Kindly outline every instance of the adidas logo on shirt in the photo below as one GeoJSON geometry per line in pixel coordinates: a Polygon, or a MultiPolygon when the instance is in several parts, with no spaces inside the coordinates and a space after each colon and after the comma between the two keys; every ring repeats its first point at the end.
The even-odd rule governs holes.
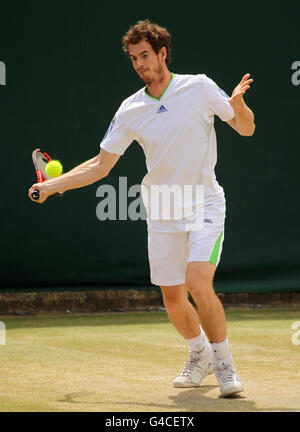
{"type": "Polygon", "coordinates": [[[169,111],[166,109],[168,108],[166,108],[162,105],[161,105],[157,112],[157,113],[161,113],[169,111]]]}

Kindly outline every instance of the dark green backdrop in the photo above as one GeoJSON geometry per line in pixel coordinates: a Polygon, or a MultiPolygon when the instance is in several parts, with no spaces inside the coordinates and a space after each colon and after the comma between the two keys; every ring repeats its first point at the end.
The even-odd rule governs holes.
{"type": "MultiPolygon", "coordinates": [[[[1,289],[95,287],[144,287],[150,285],[148,264],[146,223],[142,221],[98,221],[96,214],[98,184],[65,194],[64,198],[50,198],[44,205],[36,205],[27,198],[27,190],[35,180],[31,157],[33,148],[40,147],[62,161],[66,170],[95,155],[111,119],[122,101],[142,86],[121,48],[121,38],[131,24],[146,17],[167,27],[173,36],[172,45],[173,61],[170,69],[177,73],[206,73],[229,94],[247,71],[253,75],[254,83],[245,100],[255,113],[256,131],[254,137],[242,137],[216,118],[218,153],[217,178],[225,190],[227,201],[227,216],[224,249],[216,280],[216,290],[220,292],[263,292],[300,290],[299,233],[299,176],[300,136],[299,131],[300,85],[292,85],[292,63],[300,60],[299,16],[300,6],[295,2],[256,2],[250,4],[194,2],[157,2],[103,3],[98,0],[46,1],[28,1],[0,2],[0,60],[6,64],[6,85],[0,87],[1,189],[1,289]]],[[[127,176],[129,185],[139,183],[146,172],[143,151],[134,142],[104,182],[117,186],[119,176],[127,176]]]]}

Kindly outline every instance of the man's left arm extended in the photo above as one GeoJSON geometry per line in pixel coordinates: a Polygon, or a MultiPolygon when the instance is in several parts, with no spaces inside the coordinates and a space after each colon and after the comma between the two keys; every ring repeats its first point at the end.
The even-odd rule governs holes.
{"type": "Polygon", "coordinates": [[[255,130],[254,115],[252,111],[246,104],[243,98],[243,96],[250,87],[250,85],[253,81],[253,79],[249,79],[250,74],[245,74],[241,81],[234,90],[230,99],[228,100],[234,110],[235,116],[232,120],[226,122],[241,135],[244,136],[252,136],[255,130]]]}

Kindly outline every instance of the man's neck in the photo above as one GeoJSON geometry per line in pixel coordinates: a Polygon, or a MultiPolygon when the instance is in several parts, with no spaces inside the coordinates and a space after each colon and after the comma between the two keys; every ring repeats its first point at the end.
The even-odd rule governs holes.
{"type": "Polygon", "coordinates": [[[167,70],[160,80],[155,81],[152,83],[147,85],[146,90],[149,95],[155,98],[159,99],[162,95],[166,89],[173,77],[172,73],[168,70],[167,70]]]}

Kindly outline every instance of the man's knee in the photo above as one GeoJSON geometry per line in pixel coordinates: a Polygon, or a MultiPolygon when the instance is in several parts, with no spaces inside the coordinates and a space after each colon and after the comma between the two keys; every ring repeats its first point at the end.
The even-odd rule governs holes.
{"type": "Polygon", "coordinates": [[[213,279],[215,271],[215,267],[212,263],[196,262],[188,263],[186,274],[186,282],[188,290],[193,296],[200,296],[206,297],[208,293],[213,290],[213,279]]]}
{"type": "Polygon", "coordinates": [[[180,285],[182,286],[166,287],[161,287],[161,289],[163,297],[164,304],[169,313],[175,313],[179,310],[178,309],[182,308],[183,302],[187,301],[187,289],[185,285],[180,285]]]}

